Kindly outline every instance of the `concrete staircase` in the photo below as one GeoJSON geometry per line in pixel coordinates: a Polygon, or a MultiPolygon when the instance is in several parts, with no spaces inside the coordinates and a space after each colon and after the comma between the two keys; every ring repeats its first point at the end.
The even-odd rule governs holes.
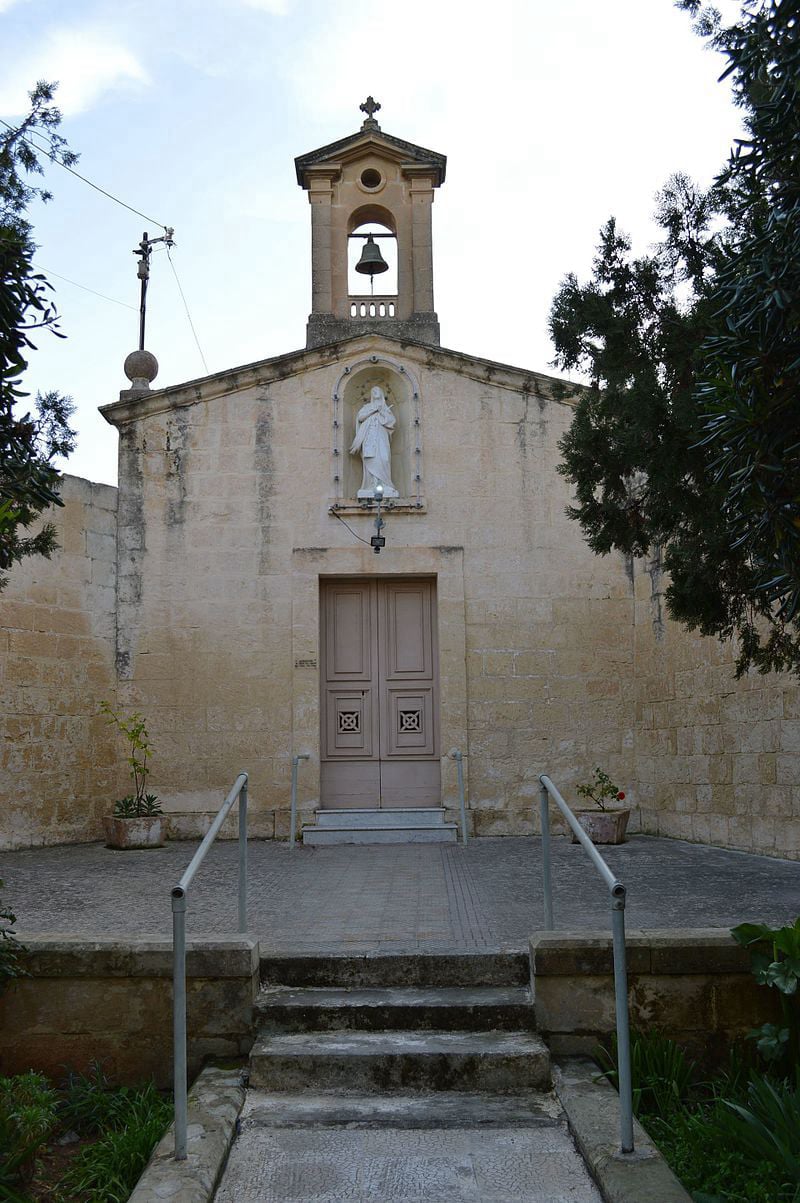
{"type": "Polygon", "coordinates": [[[445,822],[443,807],[424,808],[320,809],[315,812],[316,822],[312,825],[305,825],[302,832],[304,844],[319,846],[342,844],[431,842],[457,842],[457,829],[455,824],[445,822]]]}
{"type": "Polygon", "coordinates": [[[250,1057],[249,1088],[237,1138],[216,1196],[217,1203],[250,1203],[294,1199],[310,1203],[425,1203],[429,1200],[474,1203],[602,1203],[572,1140],[559,1104],[551,1090],[550,1054],[533,1029],[528,957],[522,954],[428,955],[389,956],[274,956],[262,960],[262,989],[256,1005],[257,1037],[250,1057]]]}
{"type": "Polygon", "coordinates": [[[549,1051],[534,1031],[527,957],[500,954],[479,956],[328,957],[309,965],[310,958],[276,958],[262,963],[264,985],[256,1005],[258,1034],[250,1058],[250,1086],[274,1092],[346,1092],[361,1094],[429,1091],[509,1094],[550,1089],[549,1051]]]}

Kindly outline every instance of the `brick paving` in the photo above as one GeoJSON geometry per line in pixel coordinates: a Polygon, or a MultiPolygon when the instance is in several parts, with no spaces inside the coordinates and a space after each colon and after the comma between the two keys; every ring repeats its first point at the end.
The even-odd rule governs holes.
{"type": "MultiPolygon", "coordinates": [[[[249,920],[265,951],[443,952],[525,949],[528,935],[541,927],[542,906],[540,840],[530,837],[473,840],[467,846],[414,844],[306,848],[255,840],[249,846],[249,920]]],[[[18,915],[18,931],[96,935],[171,934],[170,890],[191,859],[196,843],[182,840],[153,851],[115,852],[94,843],[0,853],[0,877],[6,883],[2,898],[18,915]]],[[[800,913],[800,863],[645,836],[634,836],[623,846],[603,850],[608,863],[628,887],[628,928],[727,927],[746,920],[783,923],[800,913]]],[[[581,849],[562,838],[553,842],[556,926],[563,929],[607,929],[609,922],[608,897],[581,849]]],[[[214,845],[189,894],[188,937],[235,931],[237,844],[228,841],[214,845]]]]}

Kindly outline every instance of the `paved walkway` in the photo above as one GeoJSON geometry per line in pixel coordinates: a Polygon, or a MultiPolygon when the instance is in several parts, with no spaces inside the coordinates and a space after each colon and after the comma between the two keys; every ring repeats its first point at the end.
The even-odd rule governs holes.
{"type": "MultiPolygon", "coordinates": [[[[411,844],[289,849],[285,844],[254,841],[249,849],[249,919],[264,951],[291,952],[341,951],[372,952],[525,949],[529,933],[542,926],[541,843],[537,838],[474,839],[467,846],[411,844]]],[[[192,842],[173,842],[160,850],[116,853],[96,843],[0,853],[0,877],[6,883],[2,898],[18,915],[18,931],[87,934],[171,934],[170,887],[178,880],[197,846],[192,842]]],[[[743,921],[781,923],[793,920],[800,910],[800,863],[636,835],[624,845],[603,850],[607,862],[628,887],[628,928],[729,927],[743,921]]],[[[560,837],[552,842],[557,927],[606,929],[609,924],[608,897],[581,848],[560,837]]],[[[235,931],[237,854],[235,841],[214,845],[190,892],[188,938],[235,931]]]]}
{"type": "Polygon", "coordinates": [[[251,1119],[258,1097],[245,1103],[241,1133],[232,1149],[215,1203],[398,1203],[582,1203],[601,1203],[601,1197],[572,1141],[563,1118],[546,1127],[484,1129],[311,1129],[279,1130],[262,1127],[251,1119]]]}

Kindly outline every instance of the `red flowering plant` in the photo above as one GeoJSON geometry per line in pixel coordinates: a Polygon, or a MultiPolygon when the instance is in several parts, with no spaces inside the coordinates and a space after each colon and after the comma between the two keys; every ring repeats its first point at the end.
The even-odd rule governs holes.
{"type": "Polygon", "coordinates": [[[594,777],[589,783],[576,785],[576,791],[580,796],[591,799],[601,811],[605,811],[609,803],[613,801],[624,801],[625,793],[618,789],[617,785],[613,783],[608,775],[597,766],[594,773],[594,777]]]}

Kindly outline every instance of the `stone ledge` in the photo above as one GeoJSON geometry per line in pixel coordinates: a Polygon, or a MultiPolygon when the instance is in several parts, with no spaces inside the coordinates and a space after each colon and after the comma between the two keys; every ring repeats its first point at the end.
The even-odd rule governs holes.
{"type": "Polygon", "coordinates": [[[174,1158],[174,1123],[168,1130],[156,1148],[130,1198],[129,1203],[162,1203],[167,1199],[174,1203],[211,1203],[236,1132],[236,1126],[245,1098],[241,1071],[209,1066],[203,1069],[188,1095],[187,1158],[179,1163],[174,1158]]]}
{"type": "MultiPolygon", "coordinates": [[[[27,970],[34,978],[172,978],[172,939],[157,936],[133,938],[98,937],[94,938],[68,934],[55,937],[37,933],[18,931],[18,937],[27,950],[24,961],[27,970]]],[[[250,978],[257,974],[259,965],[259,943],[249,937],[234,936],[226,938],[215,937],[187,941],[187,978],[250,978]]]]}
{"type": "MultiPolygon", "coordinates": [[[[749,953],[736,943],[727,931],[710,929],[692,929],[632,930],[626,934],[628,974],[647,973],[663,975],[728,974],[749,973],[749,953]]],[[[612,937],[609,932],[564,932],[535,932],[530,940],[532,972],[537,976],[564,976],[613,973],[612,937]]]]}
{"type": "Polygon", "coordinates": [[[641,1125],[634,1119],[634,1154],[620,1153],[619,1106],[617,1093],[605,1080],[597,1079],[597,1069],[591,1062],[568,1059],[553,1067],[555,1090],[564,1109],[570,1129],[581,1152],[599,1186],[606,1203],[691,1203],[691,1199],[641,1125]]]}
{"type": "MultiPolygon", "coordinates": [[[[725,1058],[730,1042],[743,1037],[753,1026],[777,1019],[777,994],[758,985],[749,969],[749,955],[728,934],[712,928],[686,931],[635,931],[628,935],[628,1001],[631,1026],[647,1030],[659,1030],[687,1048],[692,1056],[711,1063],[725,1058]]],[[[531,940],[532,989],[537,1026],[557,1055],[591,1054],[599,1039],[612,1034],[615,1024],[613,961],[611,934],[566,932],[562,933],[535,933],[531,940]]]]}

